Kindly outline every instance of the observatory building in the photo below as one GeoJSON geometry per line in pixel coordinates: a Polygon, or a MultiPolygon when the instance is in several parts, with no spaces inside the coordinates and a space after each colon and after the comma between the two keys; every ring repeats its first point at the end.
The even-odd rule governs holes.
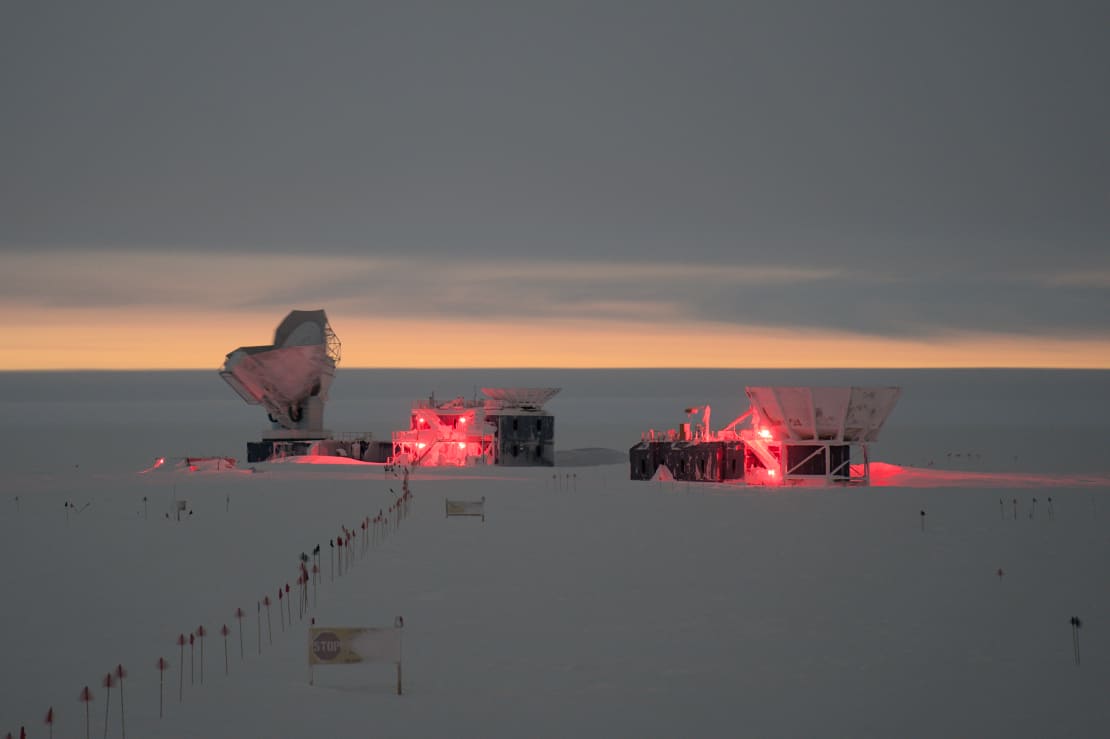
{"type": "Polygon", "coordinates": [[[483,399],[467,400],[461,397],[438,403],[434,397],[412,403],[409,429],[394,432],[392,462],[415,466],[460,466],[478,464],[492,464],[506,466],[554,466],[554,417],[544,409],[544,404],[559,392],[560,388],[482,388],[483,399]]]}
{"type": "Polygon", "coordinates": [[[678,429],[661,433],[653,430],[643,434],[640,443],[630,449],[630,475],[633,480],[652,480],[663,466],[675,480],[718,482],[737,480],[751,485],[846,484],[870,484],[869,445],[877,440],[880,431],[902,392],[899,387],[746,387],[750,410],[715,432],[710,425],[710,406],[687,407],[688,418],[701,414],[700,424],[682,423],[678,429]]]}
{"type": "Polygon", "coordinates": [[[382,445],[374,442],[369,434],[348,434],[341,440],[334,439],[332,433],[324,428],[324,409],[341,353],[340,341],[330,326],[324,310],[304,311],[295,309],[277,326],[272,345],[239,347],[227,355],[220,375],[248,404],[264,406],[271,424],[260,442],[248,443],[248,462],[259,462],[282,456],[313,454],[344,456],[370,461],[381,461],[382,445]]]}
{"type": "Polygon", "coordinates": [[[219,374],[248,404],[264,406],[271,425],[259,442],[248,442],[247,462],[262,462],[283,457],[312,455],[345,457],[368,462],[387,462],[411,466],[458,466],[474,464],[490,464],[510,466],[554,466],[554,418],[543,406],[560,388],[483,388],[483,399],[437,402],[434,397],[413,403],[409,429],[392,433],[392,442],[375,441],[370,433],[343,433],[339,439],[324,427],[324,408],[340,357],[341,346],[323,311],[292,311],[277,327],[272,345],[241,347],[229,353],[219,374]]]}

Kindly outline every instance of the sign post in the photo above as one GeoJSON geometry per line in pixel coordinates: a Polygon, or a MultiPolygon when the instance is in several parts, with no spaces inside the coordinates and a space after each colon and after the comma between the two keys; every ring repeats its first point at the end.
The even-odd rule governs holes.
{"type": "Polygon", "coordinates": [[[485,521],[485,515],[484,511],[485,497],[483,496],[479,501],[469,501],[445,499],[445,517],[462,516],[471,516],[480,517],[483,522],[485,521]]]}
{"type": "Polygon", "coordinates": [[[397,679],[397,695],[403,695],[402,672],[402,641],[403,619],[397,616],[392,627],[310,627],[308,634],[309,685],[314,685],[314,668],[318,665],[346,665],[362,663],[395,663],[397,679]]]}

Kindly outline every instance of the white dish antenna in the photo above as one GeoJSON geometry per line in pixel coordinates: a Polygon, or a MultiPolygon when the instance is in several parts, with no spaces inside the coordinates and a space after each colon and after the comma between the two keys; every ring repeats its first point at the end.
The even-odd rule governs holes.
{"type": "Polygon", "coordinates": [[[745,391],[762,424],[769,430],[774,438],[788,440],[818,440],[863,443],[876,441],[883,425],[899,399],[901,391],[900,387],[800,387],[772,386],[768,387],[747,387],[745,391]]]}
{"type": "Polygon", "coordinates": [[[546,402],[560,392],[561,388],[483,388],[482,393],[493,402],[488,407],[495,408],[508,409],[517,408],[525,410],[541,410],[546,402]]]}
{"type": "Polygon", "coordinates": [[[331,328],[324,310],[306,311],[294,310],[277,327],[273,345],[241,347],[228,354],[219,375],[249,404],[265,406],[274,425],[287,429],[322,430],[322,409],[340,357],[341,344],[331,328]]]}

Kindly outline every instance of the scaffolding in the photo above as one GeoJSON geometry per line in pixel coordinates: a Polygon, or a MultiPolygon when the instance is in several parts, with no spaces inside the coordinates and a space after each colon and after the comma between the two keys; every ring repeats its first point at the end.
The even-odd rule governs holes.
{"type": "Polygon", "coordinates": [[[701,423],[688,422],[666,432],[650,431],[642,434],[640,443],[630,449],[630,471],[632,479],[651,479],[663,465],[675,479],[697,481],[741,480],[748,485],[865,485],[870,483],[869,445],[877,440],[883,424],[900,396],[900,387],[800,387],[772,386],[745,388],[751,408],[718,432],[711,429],[709,405],[686,408],[688,419],[701,412],[701,423]]]}

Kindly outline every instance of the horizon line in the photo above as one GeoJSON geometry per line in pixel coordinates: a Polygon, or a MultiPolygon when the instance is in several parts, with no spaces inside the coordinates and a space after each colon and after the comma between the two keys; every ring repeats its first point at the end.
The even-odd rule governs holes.
{"type": "MultiPolygon", "coordinates": [[[[914,365],[804,366],[704,366],[682,365],[634,366],[504,366],[486,365],[438,366],[342,366],[346,370],[416,371],[444,370],[449,371],[678,371],[684,370],[697,371],[879,371],[985,370],[1106,372],[1110,367],[1067,366],[1063,365],[936,365],[918,366],[914,365]]],[[[22,368],[14,369],[0,368],[0,374],[28,373],[95,372],[219,372],[221,368],[183,367],[55,367],[51,368],[22,368]]]]}

